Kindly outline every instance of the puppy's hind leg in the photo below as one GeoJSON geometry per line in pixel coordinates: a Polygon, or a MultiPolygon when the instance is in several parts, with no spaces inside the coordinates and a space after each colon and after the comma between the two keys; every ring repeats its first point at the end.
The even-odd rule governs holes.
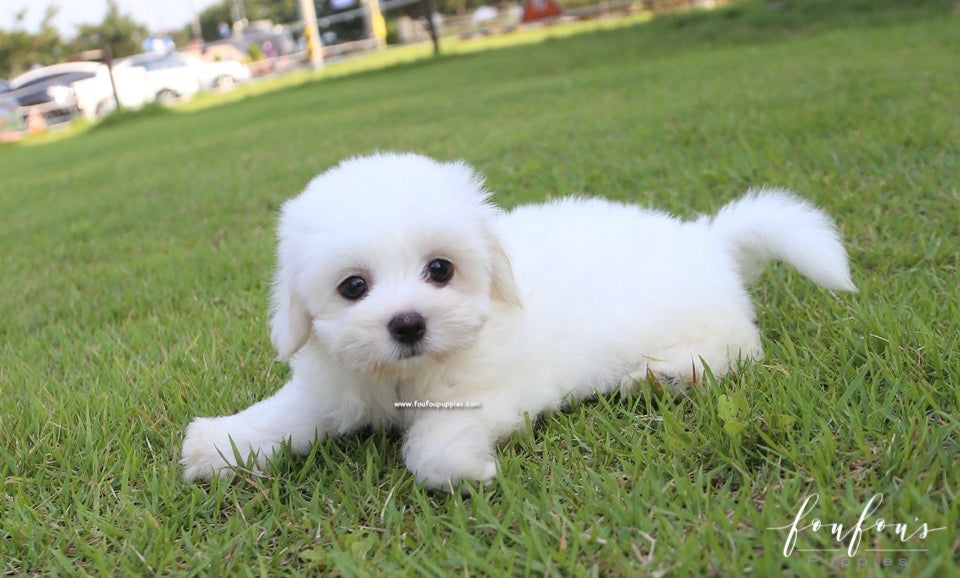
{"type": "Polygon", "coordinates": [[[621,378],[619,384],[619,392],[622,397],[627,397],[639,393],[641,384],[648,380],[656,384],[663,389],[672,392],[681,391],[684,387],[679,373],[675,372],[653,371],[650,364],[661,362],[659,358],[651,356],[638,363],[635,367],[621,378]]]}
{"type": "Polygon", "coordinates": [[[706,367],[716,378],[736,368],[739,362],[762,357],[762,349],[757,331],[751,326],[750,331],[739,339],[730,339],[730,335],[723,339],[700,339],[695,342],[666,349],[647,356],[637,370],[630,372],[620,380],[620,393],[625,396],[637,392],[640,383],[649,378],[671,393],[679,393],[691,387],[698,387],[704,384],[706,367]]]}

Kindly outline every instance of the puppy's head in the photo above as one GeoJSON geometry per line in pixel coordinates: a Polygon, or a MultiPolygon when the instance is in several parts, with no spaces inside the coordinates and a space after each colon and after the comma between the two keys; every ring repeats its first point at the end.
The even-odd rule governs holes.
{"type": "Polygon", "coordinates": [[[470,346],[489,315],[493,299],[519,305],[509,262],[493,228],[497,209],[491,205],[481,178],[463,163],[441,163],[422,156],[382,154],[348,160],[315,178],[301,194],[283,205],[279,222],[278,266],[272,293],[272,341],[281,359],[289,359],[315,335],[314,343],[347,365],[363,371],[381,371],[411,363],[412,359],[431,360],[470,346]]]}

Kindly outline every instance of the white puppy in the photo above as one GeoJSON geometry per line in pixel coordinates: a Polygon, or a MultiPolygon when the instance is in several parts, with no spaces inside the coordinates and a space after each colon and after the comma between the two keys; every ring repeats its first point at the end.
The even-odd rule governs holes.
{"type": "Polygon", "coordinates": [[[783,259],[825,289],[852,290],[846,254],[831,222],[821,211],[783,191],[760,190],[724,207],[716,216],[684,222],[663,213],[599,199],[569,198],[503,213],[490,203],[481,178],[463,163],[444,164],[422,156],[383,154],[349,160],[315,178],[303,193],[284,204],[279,221],[278,267],[272,294],[272,341],[282,360],[290,360],[293,377],[276,394],[232,416],[195,419],[187,429],[182,458],[187,480],[206,479],[229,472],[237,452],[263,468],[281,444],[288,441],[294,453],[305,453],[318,439],[345,434],[366,425],[404,430],[403,455],[407,467],[428,487],[452,489],[462,480],[488,482],[497,472],[494,443],[539,414],[569,402],[620,388],[624,392],[648,376],[672,387],[699,381],[705,365],[718,377],[744,359],[761,357],[761,343],[746,286],[764,260],[783,259]]]}

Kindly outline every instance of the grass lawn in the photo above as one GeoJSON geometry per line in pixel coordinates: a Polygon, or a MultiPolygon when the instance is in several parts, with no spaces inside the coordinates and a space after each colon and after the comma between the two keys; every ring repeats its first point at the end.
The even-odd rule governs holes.
{"type": "Polygon", "coordinates": [[[804,3],[762,1],[493,51],[453,55],[320,80],[215,106],[139,115],[54,141],[0,146],[0,467],[3,483],[0,568],[5,574],[400,575],[859,575],[949,576],[960,572],[960,275],[960,21],[950,0],[810,0],[804,3]],[[483,171],[505,207],[571,192],[611,196],[692,215],[713,210],[755,184],[791,187],[835,215],[850,252],[858,294],[832,296],[785,267],[770,267],[753,289],[767,357],[701,391],[672,400],[650,391],[628,401],[609,396],[546,417],[500,444],[498,480],[466,497],[425,492],[403,467],[396,435],[372,431],[318,444],[307,458],[281,456],[266,477],[203,485],[183,483],[178,460],[184,427],[193,416],[233,413],[279,388],[289,369],[274,360],[266,325],[276,209],[316,174],[348,155],[392,148],[465,159],[483,171]],[[878,493],[854,557],[825,528],[800,531],[791,556],[784,555],[788,527],[807,497],[820,497],[801,526],[820,520],[851,528],[878,493]],[[908,524],[903,542],[892,523],[908,524]],[[943,530],[913,536],[922,525],[943,530]]]}

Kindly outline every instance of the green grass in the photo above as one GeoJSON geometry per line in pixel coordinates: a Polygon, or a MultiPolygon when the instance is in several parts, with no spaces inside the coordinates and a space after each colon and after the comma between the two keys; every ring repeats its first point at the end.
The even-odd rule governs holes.
{"type": "MultiPolygon", "coordinates": [[[[213,107],[138,116],[55,141],[0,147],[0,470],[3,478],[0,565],[5,574],[434,575],[826,575],[852,572],[810,563],[807,552],[783,557],[785,533],[767,529],[789,524],[806,495],[821,496],[812,518],[853,525],[872,494],[885,496],[874,518],[947,529],[902,544],[890,533],[866,532],[859,557],[875,565],[873,548],[926,548],[902,554],[906,567],[864,569],[862,575],[948,576],[960,570],[960,441],[958,250],[960,243],[960,35],[951,2],[856,1],[828,11],[823,3],[761,2],[490,52],[456,55],[311,82],[213,107]],[[183,484],[177,462],[184,428],[192,417],[236,411],[282,386],[289,369],[273,360],[266,327],[275,210],[313,176],[347,155],[390,149],[414,150],[474,163],[505,206],[571,192],[605,195],[690,214],[714,210],[752,184],[792,187],[834,214],[849,248],[859,294],[833,297],[785,267],[771,267],[753,289],[767,357],[699,392],[669,400],[650,392],[630,400],[607,397],[547,416],[499,446],[500,476],[466,497],[427,493],[404,470],[395,434],[368,432],[319,444],[306,458],[282,456],[266,477],[205,486],[183,484]]],[[[803,532],[796,548],[830,548],[828,533],[803,532]]]]}

